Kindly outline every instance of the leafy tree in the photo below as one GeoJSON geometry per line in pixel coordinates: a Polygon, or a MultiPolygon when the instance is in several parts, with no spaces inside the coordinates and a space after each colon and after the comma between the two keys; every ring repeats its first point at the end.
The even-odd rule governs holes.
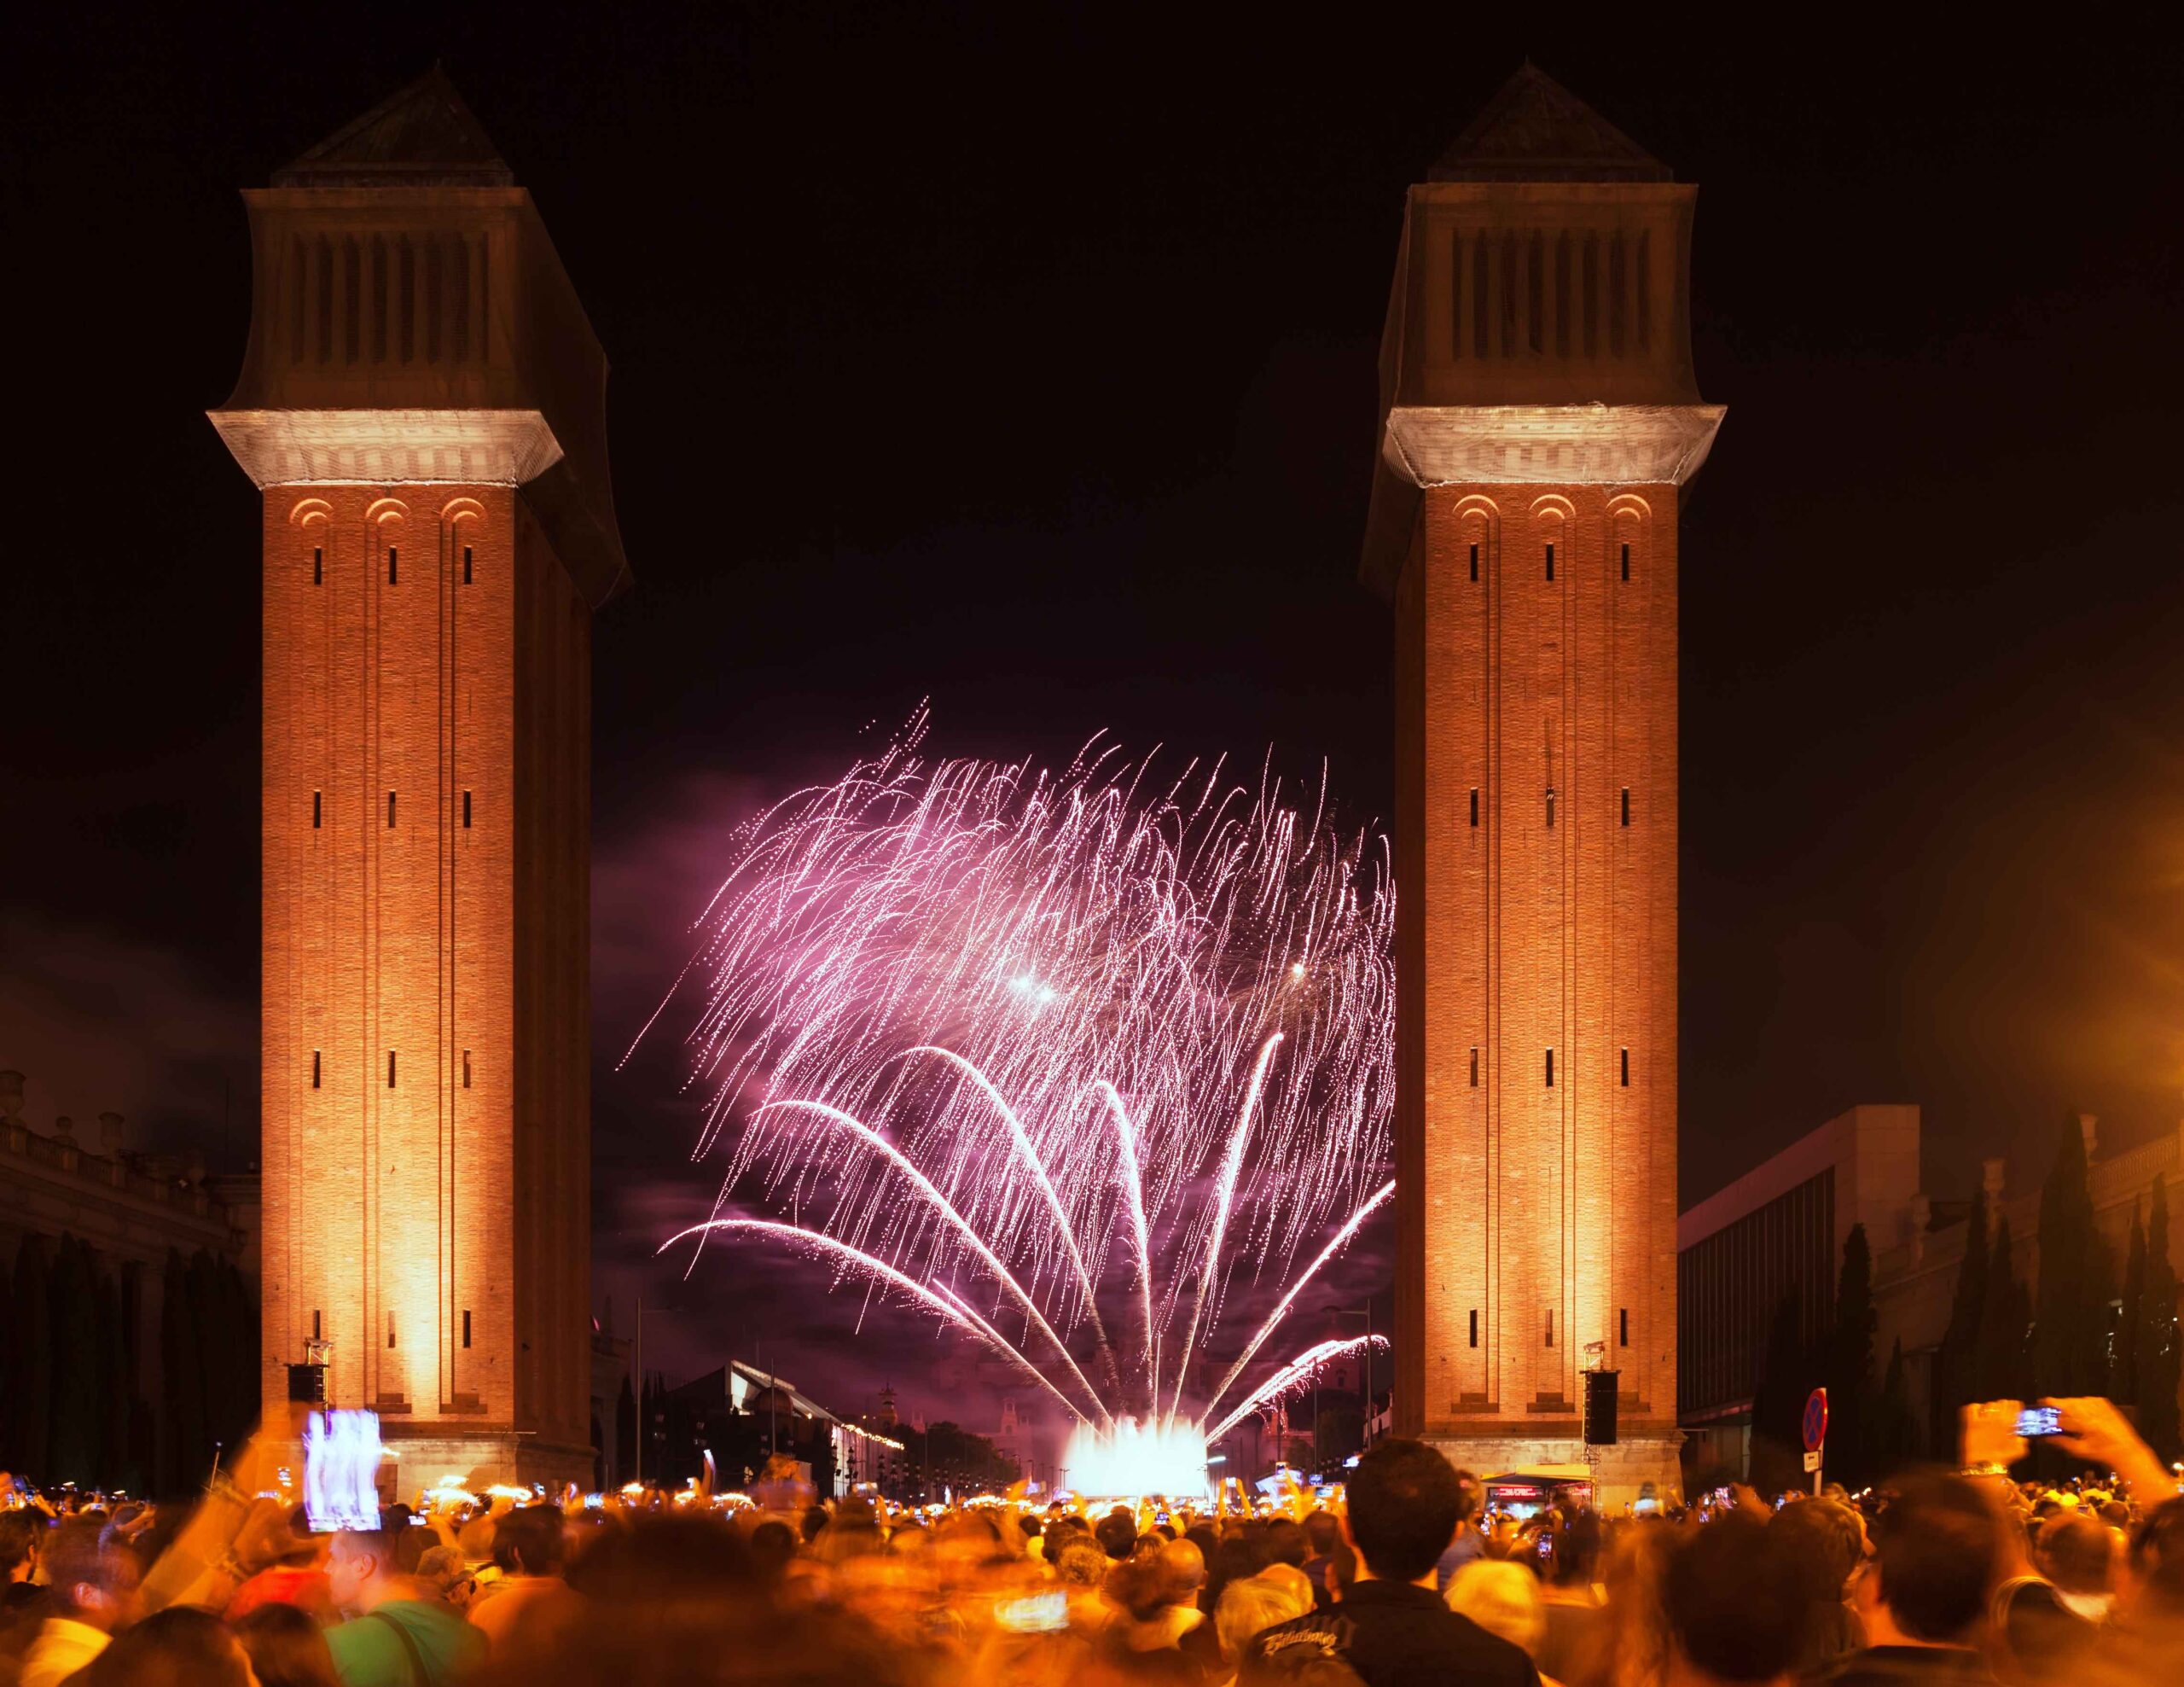
{"type": "Polygon", "coordinates": [[[1927,1445],[1937,1450],[1955,1446],[1958,1412],[1976,1393],[1978,1373],[1978,1354],[1989,1270],[1988,1216],[1984,1188],[1974,1192],[1949,1322],[1937,1358],[1927,1445]]]}
{"type": "MultiPolygon", "coordinates": [[[[1974,1367],[1974,1387],[1970,1398],[1982,1401],[2027,1396],[2029,1294],[2014,1273],[2009,1225],[2006,1216],[1998,1222],[1992,1248],[1989,1251],[1989,1279],[1983,1298],[1981,1324],[1974,1367]]],[[[1952,1454],[1955,1446],[1955,1427],[1951,1424],[1945,1446],[1952,1454]]]]}
{"type": "Polygon", "coordinates": [[[1862,1223],[1853,1225],[1844,1242],[1824,1377],[1829,1397],[1828,1466],[1845,1483],[1863,1483],[1869,1475],[1871,1461],[1867,1405],[1873,1387],[1873,1339],[1877,1323],[1872,1293],[1872,1265],[1869,1244],[1862,1223]]]}
{"type": "Polygon", "coordinates": [[[959,1496],[983,1492],[1000,1492],[1020,1478],[1022,1473],[1017,1461],[1002,1457],[990,1439],[967,1431],[950,1420],[935,1421],[922,1433],[913,1428],[904,1438],[913,1486],[924,1485],[935,1498],[947,1488],[959,1496]]]}
{"type": "Polygon", "coordinates": [[[2042,1187],[2038,1222],[2038,1266],[2035,1306],[2031,1382],[2034,1390],[2042,1396],[2065,1397],[2099,1393],[2107,1383],[2103,1349],[2106,1327],[2105,1257],[2095,1230],[2082,1131],[2075,1115],[2064,1120],[2053,1166],[2042,1187]]]}
{"type": "Polygon", "coordinates": [[[2180,1341],[2177,1316],[2178,1280],[2170,1250],[2165,1180],[2158,1174],[2153,1183],[2146,1236],[2146,1269],[2138,1317],[2135,1365],[2140,1428],[2148,1442],[2164,1460],[2178,1457],[2180,1451],[2178,1393],[2180,1380],[2180,1341]]]}
{"type": "Polygon", "coordinates": [[[1323,1404],[1314,1421],[1311,1446],[1315,1467],[1319,1472],[1342,1475],[1343,1461],[1358,1450],[1362,1436],[1362,1416],[1356,1405],[1336,1400],[1323,1404]]]}
{"type": "Polygon", "coordinates": [[[7,1451],[8,1468],[38,1482],[50,1479],[49,1437],[52,1382],[51,1316],[49,1269],[44,1238],[26,1234],[19,1247],[13,1275],[15,1316],[9,1367],[9,1408],[11,1424],[7,1451]]]}

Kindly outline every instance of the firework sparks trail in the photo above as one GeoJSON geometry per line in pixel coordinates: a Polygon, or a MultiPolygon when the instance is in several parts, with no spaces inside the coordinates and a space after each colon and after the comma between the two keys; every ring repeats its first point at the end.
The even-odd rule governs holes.
{"type": "Polygon", "coordinates": [[[715,1219],[689,1227],[666,1240],[659,1252],[694,1234],[739,1230],[777,1236],[831,1259],[843,1271],[862,1271],[909,1294],[948,1322],[955,1323],[988,1341],[1003,1357],[1049,1391],[1062,1405],[1082,1422],[1084,1416],[1018,1348],[945,1289],[937,1291],[916,1282],[880,1259],[834,1238],[796,1225],[746,1219],[715,1219]]]}
{"type": "Polygon", "coordinates": [[[1333,1360],[1371,1348],[1385,1348],[1389,1344],[1385,1336],[1376,1335],[1325,1341],[1302,1352],[1258,1387],[1235,1408],[1205,1431],[1208,1440],[1215,1440],[1259,1407],[1302,1387],[1333,1360]]]}
{"type": "Polygon", "coordinates": [[[1248,1390],[1246,1405],[1212,1419],[1310,1282],[1384,1203],[1393,1085],[1392,888],[1381,840],[1334,832],[1323,783],[1308,818],[1264,776],[1255,793],[1194,763],[1170,784],[1095,742],[1065,769],[921,756],[923,713],[886,752],[762,812],[737,833],[730,870],[696,928],[700,944],[676,988],[700,998],[688,1039],[706,1122],[693,1155],[723,1155],[715,1214],[665,1243],[738,1236],[805,1248],[886,1299],[898,1295],[996,1352],[1063,1402],[1110,1467],[1136,1441],[1197,1446],[1355,1344],[1318,1344],[1248,1390]],[[1226,1301],[1239,1277],[1287,1292],[1209,1390],[1226,1301]],[[1143,1347],[1124,1376],[1099,1302],[1111,1289],[1143,1347]],[[729,1215],[752,1204],[796,1210],[797,1223],[729,1215]]]}

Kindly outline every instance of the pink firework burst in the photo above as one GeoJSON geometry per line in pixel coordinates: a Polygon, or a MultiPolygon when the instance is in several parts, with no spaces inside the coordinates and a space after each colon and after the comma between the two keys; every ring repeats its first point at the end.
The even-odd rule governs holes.
{"type": "Polygon", "coordinates": [[[1283,1365],[1258,1358],[1307,1284],[1392,1195],[1385,1173],[1393,1092],[1392,887],[1382,839],[1335,831],[1321,789],[1295,806],[1269,777],[1251,790],[1195,765],[1169,778],[1096,743],[1065,770],[921,756],[922,713],[897,742],[831,785],[797,792],[743,828],[684,982],[703,992],[690,1040],[707,1120],[695,1154],[725,1155],[715,1218],[677,1236],[802,1248],[874,1294],[956,1324],[1035,1377],[1090,1430],[1111,1438],[1126,1416],[1161,1434],[1204,1432],[1360,1343],[1324,1343],[1283,1365]],[[1232,1290],[1247,1278],[1273,1296],[1272,1314],[1234,1339],[1223,1328],[1232,1290]]]}

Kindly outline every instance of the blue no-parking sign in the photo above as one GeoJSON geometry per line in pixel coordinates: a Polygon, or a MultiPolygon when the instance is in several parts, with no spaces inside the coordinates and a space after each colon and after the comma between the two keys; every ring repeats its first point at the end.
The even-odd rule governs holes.
{"type": "Polygon", "coordinates": [[[1826,1387],[1815,1387],[1809,1395],[1804,1407],[1802,1422],[1802,1434],[1804,1451],[1817,1454],[1823,1447],[1828,1421],[1827,1393],[1826,1387]]]}

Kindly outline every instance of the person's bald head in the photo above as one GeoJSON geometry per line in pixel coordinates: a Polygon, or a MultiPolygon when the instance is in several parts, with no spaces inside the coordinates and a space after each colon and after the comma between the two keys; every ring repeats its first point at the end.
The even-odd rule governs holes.
{"type": "Polygon", "coordinates": [[[2082,1595],[2111,1591],[2114,1543],[2107,1525],[2090,1516],[2065,1514],[2049,1521],[2042,1528],[2039,1539],[2040,1550],[2049,1575],[2062,1591],[2082,1595]]]}
{"type": "Polygon", "coordinates": [[[1156,1562],[1164,1591],[1170,1603],[1184,1603],[1194,1596],[1205,1579],[1206,1568],[1203,1553],[1196,1544],[1186,1539],[1165,1543],[1159,1551],[1156,1562]]]}

